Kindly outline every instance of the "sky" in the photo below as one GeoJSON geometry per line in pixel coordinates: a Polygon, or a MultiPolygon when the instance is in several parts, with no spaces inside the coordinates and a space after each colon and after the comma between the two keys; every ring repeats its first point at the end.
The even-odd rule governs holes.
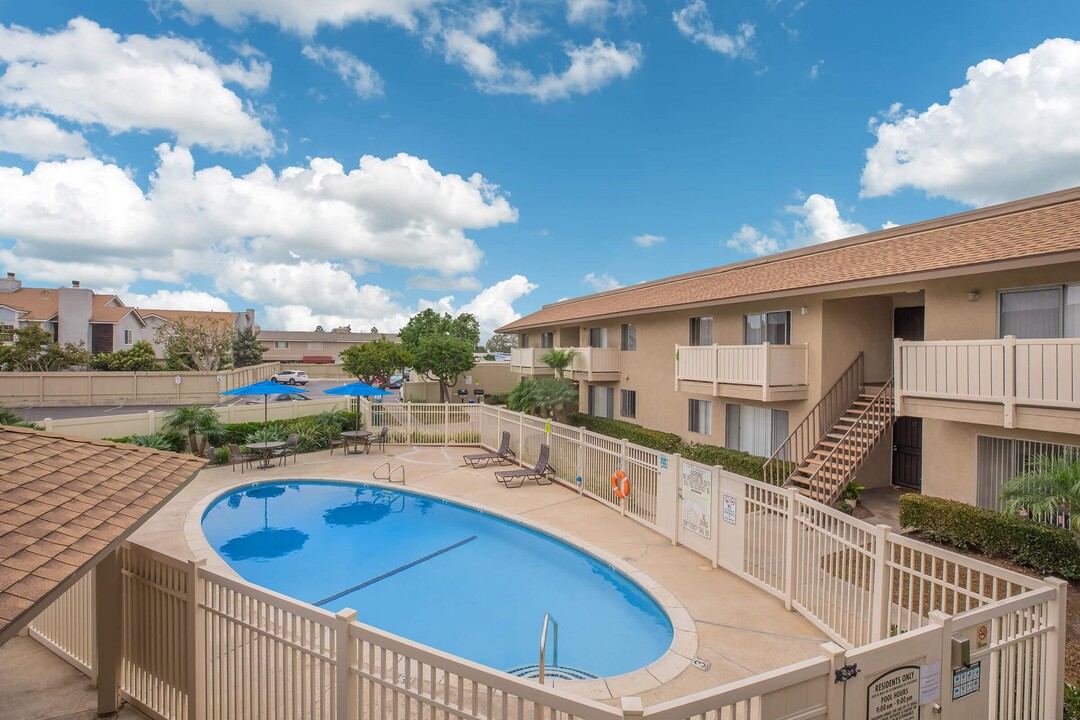
{"type": "Polygon", "coordinates": [[[117,0],[99,2],[0,0],[0,271],[13,272],[28,286],[56,287],[74,280],[142,308],[254,309],[263,329],[313,330],[317,325],[394,331],[424,307],[476,314],[485,333],[551,302],[1080,184],[1080,3],[976,1],[883,3],[794,0],[117,0]]]}

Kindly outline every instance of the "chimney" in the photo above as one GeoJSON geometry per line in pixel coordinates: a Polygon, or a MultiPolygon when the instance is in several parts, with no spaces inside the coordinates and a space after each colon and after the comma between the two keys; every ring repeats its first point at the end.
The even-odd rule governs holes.
{"type": "Polygon", "coordinates": [[[13,292],[21,289],[21,281],[17,280],[15,272],[7,272],[6,278],[0,279],[0,292],[13,292]]]}
{"type": "Polygon", "coordinates": [[[71,286],[72,284],[72,288],[80,288],[80,281],[76,280],[73,280],[71,286]]]}

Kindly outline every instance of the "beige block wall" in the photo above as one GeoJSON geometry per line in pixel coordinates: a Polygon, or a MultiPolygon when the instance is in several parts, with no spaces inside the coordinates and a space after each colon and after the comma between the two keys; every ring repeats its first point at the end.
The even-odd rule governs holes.
{"type": "MultiPolygon", "coordinates": [[[[451,388],[452,402],[458,401],[455,391],[460,388],[469,389],[469,398],[474,400],[473,390],[479,388],[488,393],[509,393],[520,380],[518,375],[510,372],[510,364],[506,362],[481,361],[451,388]]],[[[405,398],[417,402],[441,402],[438,382],[426,381],[413,374],[413,379],[406,383],[404,387],[405,398]]]]}

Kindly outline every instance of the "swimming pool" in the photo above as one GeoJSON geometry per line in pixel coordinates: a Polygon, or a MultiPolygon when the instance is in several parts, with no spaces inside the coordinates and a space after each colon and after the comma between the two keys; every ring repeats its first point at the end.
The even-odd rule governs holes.
{"type": "Polygon", "coordinates": [[[402,490],[352,483],[325,481],[283,481],[245,487],[216,498],[202,518],[202,529],[209,543],[238,574],[249,581],[333,611],[348,607],[356,609],[359,621],[494,668],[526,674],[538,661],[539,637],[545,612],[559,621],[558,661],[569,677],[607,677],[636,670],[658,659],[671,645],[674,631],[666,613],[640,586],[596,558],[538,531],[458,504],[402,490]]]}

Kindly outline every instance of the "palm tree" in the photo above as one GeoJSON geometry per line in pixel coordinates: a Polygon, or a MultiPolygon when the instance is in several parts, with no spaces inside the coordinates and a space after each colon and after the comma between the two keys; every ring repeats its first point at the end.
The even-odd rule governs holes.
{"type": "Polygon", "coordinates": [[[563,379],[565,370],[570,367],[574,359],[579,353],[575,350],[571,349],[553,348],[540,357],[540,362],[555,370],[558,379],[563,379]]]}
{"type": "Polygon", "coordinates": [[[1001,498],[1005,506],[1004,512],[1011,514],[1025,514],[1035,517],[1052,517],[1064,512],[1072,513],[1080,510],[1080,459],[1072,455],[1057,456],[1041,455],[1030,460],[1024,472],[1006,482],[1002,489],[1001,498]]]}
{"type": "Polygon", "coordinates": [[[15,426],[26,421],[24,418],[13,411],[0,404],[0,425],[15,426]]]}
{"type": "Polygon", "coordinates": [[[211,408],[194,405],[188,407],[178,407],[168,413],[165,418],[164,429],[187,434],[189,449],[198,456],[204,453],[207,440],[216,441],[224,431],[218,414],[211,408]]]}
{"type": "Polygon", "coordinates": [[[507,400],[507,406],[512,410],[552,418],[559,422],[564,421],[569,409],[578,404],[578,389],[572,382],[559,378],[542,378],[523,380],[511,392],[507,400]]]}

